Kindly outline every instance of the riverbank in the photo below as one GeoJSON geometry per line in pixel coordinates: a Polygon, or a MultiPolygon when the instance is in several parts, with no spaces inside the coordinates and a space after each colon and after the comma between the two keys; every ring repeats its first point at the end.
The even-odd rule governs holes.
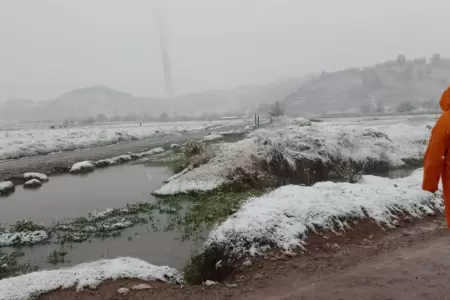
{"type": "Polygon", "coordinates": [[[344,299],[405,299],[445,299],[450,285],[447,279],[450,274],[450,237],[443,218],[431,218],[419,223],[406,225],[403,228],[388,232],[376,232],[371,235],[362,235],[345,236],[335,240],[331,247],[325,248],[321,247],[302,255],[268,257],[244,262],[241,267],[225,283],[209,286],[174,286],[156,282],[149,283],[151,288],[146,290],[132,291],[126,295],[118,295],[117,290],[124,287],[131,287],[142,281],[126,279],[106,282],[94,290],[79,292],[70,289],[51,292],[38,298],[39,300],[80,299],[92,300],[103,299],[237,299],[333,299],[337,297],[344,299]]]}

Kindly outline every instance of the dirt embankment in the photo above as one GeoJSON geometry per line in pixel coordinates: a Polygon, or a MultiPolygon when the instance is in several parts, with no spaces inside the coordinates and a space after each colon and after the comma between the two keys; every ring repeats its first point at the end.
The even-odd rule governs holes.
{"type": "Polygon", "coordinates": [[[432,218],[414,225],[410,224],[387,234],[369,227],[343,236],[332,237],[325,243],[318,238],[311,237],[307,254],[290,257],[279,257],[275,255],[254,260],[234,272],[224,284],[210,286],[171,286],[159,283],[150,283],[151,289],[131,292],[125,296],[117,294],[117,289],[124,287],[131,287],[137,280],[123,280],[106,282],[94,290],[76,293],[72,290],[60,290],[39,297],[40,300],[79,299],[93,300],[102,299],[259,299],[406,299],[449,299],[450,285],[448,278],[450,274],[450,236],[441,217],[432,218]]]}

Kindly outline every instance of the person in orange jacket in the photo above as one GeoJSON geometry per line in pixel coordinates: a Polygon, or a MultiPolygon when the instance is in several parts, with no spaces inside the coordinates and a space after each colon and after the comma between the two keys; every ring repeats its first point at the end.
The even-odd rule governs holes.
{"type": "Polygon", "coordinates": [[[450,141],[450,86],[442,95],[440,103],[443,112],[432,131],[429,143],[424,158],[424,173],[422,189],[433,193],[438,190],[439,181],[442,177],[442,183],[444,195],[445,214],[448,226],[450,229],[450,155],[447,154],[449,149],[450,141]]]}

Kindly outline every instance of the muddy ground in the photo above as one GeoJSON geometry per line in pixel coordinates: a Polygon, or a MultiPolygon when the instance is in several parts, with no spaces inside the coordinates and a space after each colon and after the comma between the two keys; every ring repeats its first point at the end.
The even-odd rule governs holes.
{"type": "Polygon", "coordinates": [[[375,232],[364,237],[353,234],[348,237],[334,238],[325,248],[312,244],[309,253],[292,257],[264,258],[253,261],[251,266],[242,267],[232,275],[226,283],[209,287],[203,286],[172,286],[160,283],[150,283],[151,289],[131,292],[125,296],[117,294],[117,288],[130,287],[138,280],[123,280],[106,282],[96,289],[77,293],[72,290],[60,290],[39,297],[40,300],[68,300],[83,299],[87,300],[108,299],[251,299],[259,300],[263,299],[284,300],[295,299],[450,299],[450,235],[441,217],[431,219],[387,233],[375,232]]]}

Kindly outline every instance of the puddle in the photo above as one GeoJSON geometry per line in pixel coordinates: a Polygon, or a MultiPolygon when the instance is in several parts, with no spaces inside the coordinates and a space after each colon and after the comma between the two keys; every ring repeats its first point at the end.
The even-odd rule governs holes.
{"type": "Polygon", "coordinates": [[[38,223],[49,225],[55,220],[70,217],[87,216],[88,213],[99,209],[124,207],[127,203],[146,202],[154,202],[155,198],[150,193],[161,185],[163,180],[173,175],[166,167],[147,167],[140,165],[124,165],[110,168],[99,169],[89,174],[80,176],[67,174],[51,177],[49,182],[44,184],[40,189],[35,190],[25,189],[21,186],[16,187],[16,191],[9,196],[0,198],[0,219],[2,224],[11,224],[26,218],[38,223]]]}
{"type": "MultiPolygon", "coordinates": [[[[150,167],[142,165],[124,165],[116,167],[101,169],[84,176],[66,175],[54,176],[38,190],[27,190],[19,186],[14,194],[7,197],[0,198],[0,219],[3,226],[7,226],[23,219],[29,219],[39,224],[51,225],[54,221],[69,218],[85,217],[92,211],[108,208],[124,208],[127,203],[146,202],[153,203],[157,201],[150,193],[161,185],[163,180],[173,175],[167,167],[150,167]]],[[[72,248],[65,246],[68,253],[65,258],[69,263],[54,265],[47,262],[49,253],[62,248],[60,244],[37,245],[33,247],[22,247],[21,251],[25,253],[23,260],[39,266],[41,269],[68,266],[88,261],[121,256],[130,256],[140,258],[156,265],[169,265],[176,268],[183,268],[196,246],[194,241],[181,241],[179,232],[163,231],[168,222],[168,217],[164,215],[159,215],[160,222],[156,224],[158,231],[150,224],[140,224],[122,231],[120,236],[105,238],[93,238],[86,242],[72,244],[72,248]]],[[[6,251],[13,248],[1,248],[6,251]]]]}

